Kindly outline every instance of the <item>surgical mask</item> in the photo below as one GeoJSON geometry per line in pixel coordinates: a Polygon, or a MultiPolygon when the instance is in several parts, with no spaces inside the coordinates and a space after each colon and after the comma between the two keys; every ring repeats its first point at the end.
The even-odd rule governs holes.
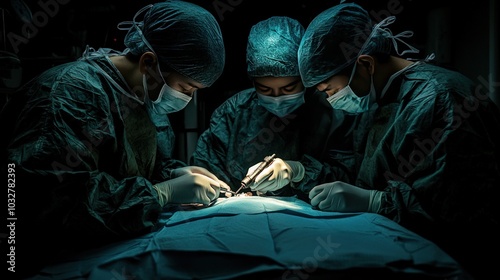
{"type": "Polygon", "coordinates": [[[268,96],[258,93],[259,103],[262,106],[267,110],[272,113],[279,117],[283,117],[289,114],[295,110],[299,107],[304,103],[304,96],[305,90],[298,93],[292,94],[288,94],[275,97],[273,96],[268,96]]]}
{"type": "Polygon", "coordinates": [[[349,113],[357,114],[365,112],[369,110],[370,106],[374,103],[376,95],[373,80],[373,74],[371,77],[370,92],[366,96],[360,97],[354,93],[350,86],[351,81],[355,72],[356,66],[355,64],[352,72],[347,86],[331,96],[328,97],[327,100],[331,105],[335,109],[339,109],[345,111],[349,113]]]}
{"type": "MultiPolygon", "coordinates": [[[[353,92],[349,85],[355,72],[356,64],[355,64],[347,86],[335,94],[327,98],[333,108],[343,110],[352,113],[360,113],[368,111],[376,99],[376,94],[373,79],[373,74],[371,77],[370,91],[366,96],[360,97],[353,92]]],[[[410,38],[414,33],[410,31],[405,31],[395,35],[386,27],[395,21],[395,16],[389,16],[374,26],[373,30],[361,48],[357,56],[357,57],[364,53],[365,49],[369,44],[374,35],[384,32],[386,36],[392,40],[395,52],[402,56],[406,53],[417,53],[420,51],[405,42],[400,38],[410,38]],[[400,52],[398,47],[398,42],[405,44],[410,49],[400,52]]],[[[388,87],[387,83],[385,87],[382,91],[380,98],[384,95],[388,87]]],[[[393,76],[389,83],[392,82],[393,76]]]]}
{"type": "MultiPolygon", "coordinates": [[[[144,101],[151,117],[153,114],[162,115],[177,112],[183,109],[188,104],[192,97],[175,90],[168,85],[163,78],[158,63],[158,71],[164,83],[160,91],[158,98],[154,101],[149,99],[146,78],[143,74],[143,84],[145,95],[144,101]]],[[[145,37],[140,27],[141,23],[137,22],[136,18],[142,13],[153,6],[151,3],[138,11],[131,22],[122,22],[118,24],[118,29],[123,30],[131,29],[121,26],[131,24],[133,28],[135,28],[143,41],[150,51],[151,50],[158,57],[156,53],[145,37]]]]}
{"type": "MultiPolygon", "coordinates": [[[[175,90],[168,85],[162,77],[163,83],[164,83],[160,91],[158,98],[155,101],[149,100],[146,76],[144,73],[143,78],[143,83],[145,94],[145,100],[146,106],[148,110],[152,110],[155,114],[162,115],[177,112],[185,108],[192,98],[192,97],[175,90]]],[[[158,65],[158,70],[161,76],[161,71],[158,65]]]]}

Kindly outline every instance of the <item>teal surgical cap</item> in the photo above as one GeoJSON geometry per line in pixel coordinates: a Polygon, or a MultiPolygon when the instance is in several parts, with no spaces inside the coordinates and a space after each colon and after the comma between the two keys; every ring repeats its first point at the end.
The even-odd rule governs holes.
{"type": "Polygon", "coordinates": [[[124,43],[131,53],[139,55],[151,50],[156,53],[161,65],[165,65],[173,70],[206,86],[212,85],[221,75],[225,64],[225,50],[220,28],[216,20],[210,12],[195,4],[178,0],[172,0],[152,4],[147,11],[142,22],[137,22],[134,17],[133,25],[129,30],[124,43]]]}
{"type": "Polygon", "coordinates": [[[374,28],[368,12],[358,5],[353,3],[344,3],[332,7],[324,11],[314,18],[307,28],[304,35],[298,52],[299,68],[305,86],[310,87],[314,86],[337,74],[342,70],[353,63],[359,55],[364,54],[384,53],[389,54],[391,51],[391,38],[392,34],[386,29],[374,28]]]}
{"type": "Polygon", "coordinates": [[[247,71],[248,75],[252,77],[258,77],[271,76],[276,77],[295,76],[299,76],[297,52],[300,44],[300,41],[304,33],[304,28],[298,21],[288,17],[274,16],[256,24],[251,28],[248,40],[246,53],[247,71]]]}

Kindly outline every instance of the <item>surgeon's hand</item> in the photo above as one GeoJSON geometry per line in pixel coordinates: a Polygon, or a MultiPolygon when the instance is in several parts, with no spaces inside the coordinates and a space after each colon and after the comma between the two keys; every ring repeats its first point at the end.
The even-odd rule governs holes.
{"type": "Polygon", "coordinates": [[[203,174],[195,173],[188,173],[169,180],[159,183],[152,187],[158,192],[160,204],[163,206],[170,203],[178,204],[197,203],[207,205],[212,201],[219,197],[221,185],[221,180],[216,180],[203,174]]]}
{"type": "Polygon", "coordinates": [[[231,189],[228,184],[223,181],[219,180],[218,177],[206,169],[202,167],[196,166],[187,166],[183,167],[172,170],[171,175],[173,177],[178,177],[187,174],[201,174],[213,179],[219,182],[220,188],[222,188],[226,190],[231,190],[231,189]]]}
{"type": "MultiPolygon", "coordinates": [[[[300,162],[296,161],[285,161],[279,158],[275,158],[271,165],[266,168],[256,177],[254,182],[249,185],[252,191],[258,191],[264,193],[270,191],[276,191],[282,188],[291,182],[298,182],[302,180],[304,176],[305,170],[303,166],[300,162]]],[[[247,175],[251,175],[256,168],[261,164],[259,163],[254,165],[248,169],[247,175]]]]}
{"type": "Polygon", "coordinates": [[[367,190],[339,181],[323,184],[314,187],[310,192],[309,197],[312,206],[324,211],[339,212],[368,212],[377,213],[379,208],[380,208],[382,192],[374,190],[367,190]]]}

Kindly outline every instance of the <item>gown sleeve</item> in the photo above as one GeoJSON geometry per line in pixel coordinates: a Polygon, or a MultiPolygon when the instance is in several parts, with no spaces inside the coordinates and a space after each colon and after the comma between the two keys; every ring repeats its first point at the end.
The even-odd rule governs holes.
{"type": "MultiPolygon", "coordinates": [[[[17,209],[20,216],[20,244],[30,250],[22,255],[42,259],[50,259],[50,254],[87,248],[146,233],[151,231],[161,210],[157,196],[148,177],[155,158],[154,154],[137,156],[128,140],[129,136],[124,127],[125,113],[116,109],[120,102],[112,87],[98,80],[103,78],[88,73],[88,69],[62,67],[52,69],[34,81],[5,107],[1,117],[11,121],[6,161],[15,169],[17,197],[19,202],[17,209]]],[[[137,144],[144,140],[156,141],[153,133],[153,137],[138,139],[137,144]]]]}

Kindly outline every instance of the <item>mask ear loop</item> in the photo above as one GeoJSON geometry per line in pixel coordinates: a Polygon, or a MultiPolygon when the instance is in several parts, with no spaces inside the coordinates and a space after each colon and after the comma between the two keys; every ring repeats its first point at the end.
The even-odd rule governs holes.
{"type": "Polygon", "coordinates": [[[386,26],[394,22],[395,20],[395,16],[390,16],[374,26],[372,29],[372,31],[360,49],[358,53],[354,62],[353,70],[352,71],[348,83],[349,86],[353,78],[357,65],[357,60],[360,55],[364,53],[363,52],[373,36],[376,32],[378,28],[379,30],[381,26],[386,26]]]}
{"type": "MultiPolygon", "coordinates": [[[[396,16],[389,16],[378,23],[373,27],[372,31],[358,53],[357,58],[361,55],[370,41],[377,32],[379,30],[386,33],[386,37],[390,38],[393,44],[395,50],[398,55],[402,56],[407,53],[419,53],[418,49],[405,42],[402,38],[409,38],[414,35],[413,31],[404,31],[398,34],[394,35],[393,36],[392,32],[387,26],[395,22],[396,16]],[[401,53],[399,50],[398,42],[406,45],[409,49],[405,50],[401,53]]],[[[348,84],[349,85],[353,77],[354,72],[356,68],[356,61],[348,84]]]]}
{"type": "Polygon", "coordinates": [[[153,4],[149,4],[140,9],[134,16],[132,20],[133,21],[125,21],[118,23],[117,27],[119,30],[123,30],[130,31],[131,28],[135,28],[137,31],[141,39],[149,50],[156,56],[158,68],[159,75],[162,81],[166,84],[165,80],[163,78],[159,65],[159,58],[158,56],[150,44],[147,40],[142,31],[142,26],[143,28],[144,24],[142,21],[137,21],[137,18],[145,11],[149,9],[153,6],[153,4]]]}

